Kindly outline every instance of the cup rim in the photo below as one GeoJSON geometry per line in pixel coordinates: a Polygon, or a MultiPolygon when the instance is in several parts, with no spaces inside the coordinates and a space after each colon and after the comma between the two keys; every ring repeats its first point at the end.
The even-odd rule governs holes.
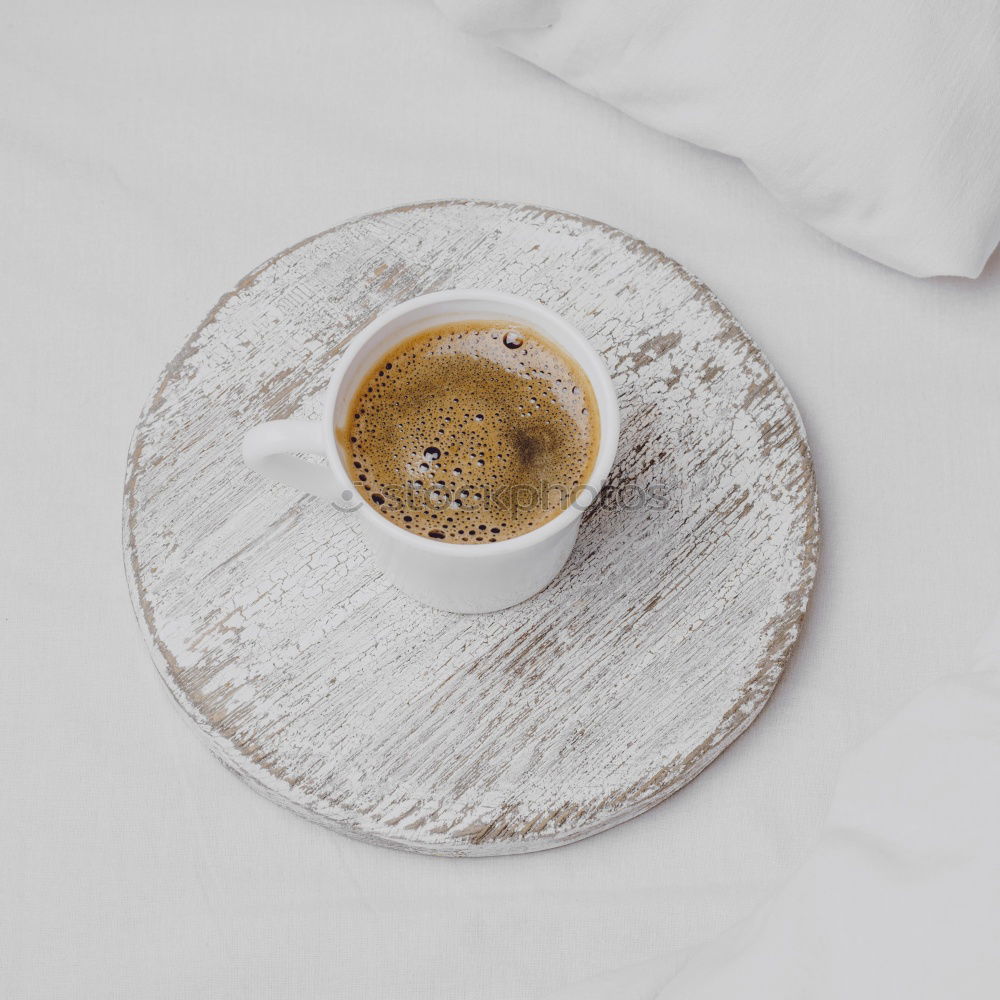
{"type": "Polygon", "coordinates": [[[358,496],[360,507],[355,512],[399,542],[432,553],[442,554],[442,542],[412,533],[379,514],[357,491],[337,446],[334,425],[335,408],[346,373],[355,357],[385,326],[419,307],[441,303],[469,300],[470,307],[484,303],[494,306],[509,306],[535,313],[539,318],[540,331],[544,336],[548,327],[559,326],[574,344],[571,355],[578,363],[585,358],[584,372],[591,381],[600,416],[599,442],[593,468],[580,491],[591,490],[592,497],[584,506],[577,506],[577,500],[550,520],[515,537],[492,543],[459,544],[445,542],[449,554],[462,558],[481,558],[524,550],[555,536],[578,520],[600,492],[616,455],[620,425],[619,405],[614,384],[603,361],[585,336],[558,313],[531,299],[491,289],[455,288],[416,296],[380,313],[354,336],[338,359],[327,389],[323,409],[323,432],[327,462],[345,490],[358,496]]]}

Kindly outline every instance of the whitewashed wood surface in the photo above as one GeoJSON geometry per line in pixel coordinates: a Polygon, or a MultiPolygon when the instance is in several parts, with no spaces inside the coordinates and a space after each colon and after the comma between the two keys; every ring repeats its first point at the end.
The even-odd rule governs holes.
{"type": "Polygon", "coordinates": [[[516,204],[445,202],[403,207],[352,220],[275,256],[224,296],[166,369],[135,430],[125,485],[123,532],[126,566],[136,612],[156,665],[175,698],[223,762],[269,798],[342,833],[380,844],[439,855],[509,854],[563,845],[639,815],[693,778],[749,725],[773,690],[794,643],[814,578],[819,541],[814,473],[801,421],[784,386],[759,350],[709,290],[664,255],[618,230],[578,217],[516,204]],[[350,521],[320,501],[262,481],[242,466],[239,445],[246,429],[264,419],[318,417],[323,389],[344,342],[382,309],[417,294],[458,286],[490,287],[534,298],[558,311],[590,337],[616,379],[623,416],[621,446],[607,490],[620,503],[591,508],[566,570],[544,593],[506,612],[468,617],[432,611],[395,592],[368,563],[350,521]]]}

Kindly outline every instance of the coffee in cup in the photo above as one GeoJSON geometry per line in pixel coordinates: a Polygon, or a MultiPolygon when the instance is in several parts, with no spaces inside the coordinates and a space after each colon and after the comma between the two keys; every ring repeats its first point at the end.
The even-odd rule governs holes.
{"type": "Polygon", "coordinates": [[[444,323],[426,328],[392,347],[357,384],[345,425],[336,429],[338,443],[359,494],[383,516],[411,533],[449,543],[489,543],[517,537],[553,519],[574,501],[593,470],[600,437],[598,409],[589,379],[575,362],[526,323],[488,320],[444,323]]]}

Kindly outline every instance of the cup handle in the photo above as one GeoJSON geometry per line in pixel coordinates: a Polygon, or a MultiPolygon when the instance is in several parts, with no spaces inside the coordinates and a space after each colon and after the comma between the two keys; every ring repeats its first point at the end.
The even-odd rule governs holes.
{"type": "Polygon", "coordinates": [[[325,499],[347,500],[353,495],[342,487],[326,464],[319,465],[298,457],[293,453],[302,452],[324,456],[325,448],[322,424],[318,422],[291,420],[278,420],[263,423],[251,428],[244,437],[242,448],[243,460],[250,468],[271,480],[325,499]]]}

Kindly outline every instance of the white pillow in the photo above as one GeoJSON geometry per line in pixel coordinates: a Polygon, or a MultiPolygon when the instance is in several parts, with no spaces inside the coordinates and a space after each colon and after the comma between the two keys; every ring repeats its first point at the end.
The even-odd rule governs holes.
{"type": "Polygon", "coordinates": [[[439,7],[468,30],[492,36],[497,43],[664,132],[742,158],[760,181],[804,220],[841,243],[911,275],[978,275],[1000,238],[1000,0],[631,0],[437,0],[439,7]]]}

